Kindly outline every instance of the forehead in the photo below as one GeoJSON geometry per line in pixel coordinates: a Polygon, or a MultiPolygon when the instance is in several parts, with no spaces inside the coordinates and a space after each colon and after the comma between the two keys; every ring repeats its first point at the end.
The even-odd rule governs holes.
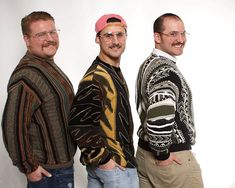
{"type": "Polygon", "coordinates": [[[111,32],[125,32],[125,28],[121,26],[113,24],[111,24],[109,25],[102,30],[101,33],[101,34],[111,32]]]}
{"type": "Polygon", "coordinates": [[[165,18],[163,24],[164,27],[163,27],[165,31],[184,31],[185,29],[184,24],[181,20],[174,18],[165,18]]]}
{"type": "Polygon", "coordinates": [[[40,20],[36,21],[30,24],[30,28],[31,32],[40,32],[50,30],[55,28],[55,23],[51,20],[40,20]]]}

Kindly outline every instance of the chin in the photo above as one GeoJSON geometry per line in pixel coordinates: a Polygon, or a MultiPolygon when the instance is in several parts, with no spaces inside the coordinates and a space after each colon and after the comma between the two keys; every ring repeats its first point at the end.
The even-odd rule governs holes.
{"type": "Polygon", "coordinates": [[[115,58],[120,58],[121,54],[122,53],[113,53],[109,55],[112,57],[115,58]]]}
{"type": "Polygon", "coordinates": [[[53,58],[56,53],[56,50],[55,52],[45,53],[44,53],[46,57],[51,58],[53,58]]]}
{"type": "Polygon", "coordinates": [[[183,54],[183,51],[179,51],[181,52],[176,52],[175,51],[174,56],[179,56],[183,54]]]}
{"type": "Polygon", "coordinates": [[[46,50],[44,53],[49,57],[50,56],[54,56],[56,54],[57,50],[55,49],[53,50],[46,50]]]}

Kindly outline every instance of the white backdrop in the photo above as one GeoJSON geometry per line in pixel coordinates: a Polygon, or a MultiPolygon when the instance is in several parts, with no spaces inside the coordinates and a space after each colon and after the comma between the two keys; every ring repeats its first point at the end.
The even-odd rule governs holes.
{"type": "MultiPolygon", "coordinates": [[[[20,23],[22,17],[35,10],[44,10],[52,14],[56,20],[57,27],[61,29],[60,40],[60,47],[55,59],[58,64],[71,80],[76,92],[78,83],[85,71],[99,52],[99,48],[95,41],[94,23],[104,13],[118,13],[126,19],[128,26],[127,48],[122,57],[121,66],[130,90],[130,97],[135,124],[135,130],[134,137],[136,146],[137,140],[136,132],[139,125],[139,120],[135,108],[135,80],[139,66],[150,53],[154,45],[152,27],[154,20],[160,15],[167,12],[177,13],[184,21],[186,28],[190,35],[183,55],[178,58],[178,65],[189,83],[193,92],[196,124],[197,130],[197,143],[193,149],[201,166],[204,180],[205,188],[235,188],[235,124],[233,118],[235,114],[235,83],[235,68],[235,0],[229,0],[144,0],[19,0],[0,0],[0,86],[0,121],[7,96],[6,89],[8,80],[12,71],[24,54],[26,49],[22,37],[20,23]]],[[[0,139],[0,188],[23,188],[26,184],[25,178],[12,163],[4,147],[2,139],[0,139]]],[[[75,158],[75,174],[76,188],[85,188],[87,182],[85,168],[79,163],[79,150],[75,158]]]]}

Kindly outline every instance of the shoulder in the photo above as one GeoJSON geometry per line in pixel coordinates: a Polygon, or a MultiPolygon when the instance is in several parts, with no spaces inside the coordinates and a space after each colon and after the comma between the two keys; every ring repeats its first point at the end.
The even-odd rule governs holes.
{"type": "Polygon", "coordinates": [[[50,79],[51,75],[49,68],[44,65],[43,62],[39,63],[31,59],[26,56],[24,56],[14,70],[11,75],[9,81],[8,85],[9,87],[20,83],[25,85],[32,85],[36,87],[43,84],[44,85],[48,83],[50,79]]]}
{"type": "Polygon", "coordinates": [[[156,54],[151,54],[142,64],[139,69],[139,75],[141,75],[143,77],[148,77],[154,75],[163,71],[164,72],[172,69],[176,69],[176,66],[174,62],[167,58],[160,56],[154,55],[156,54]]]}
{"type": "Polygon", "coordinates": [[[103,64],[99,64],[99,63],[97,64],[92,64],[90,68],[89,68],[84,76],[85,79],[89,78],[94,80],[99,81],[105,79],[110,79],[111,77],[111,73],[112,69],[110,67],[103,64]]]}

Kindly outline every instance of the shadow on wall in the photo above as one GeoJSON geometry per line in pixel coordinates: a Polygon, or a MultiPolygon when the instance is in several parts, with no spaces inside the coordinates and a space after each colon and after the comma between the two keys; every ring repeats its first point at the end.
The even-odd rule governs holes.
{"type": "Polygon", "coordinates": [[[227,188],[235,188],[235,181],[233,184],[229,185],[229,187],[227,188]]]}

